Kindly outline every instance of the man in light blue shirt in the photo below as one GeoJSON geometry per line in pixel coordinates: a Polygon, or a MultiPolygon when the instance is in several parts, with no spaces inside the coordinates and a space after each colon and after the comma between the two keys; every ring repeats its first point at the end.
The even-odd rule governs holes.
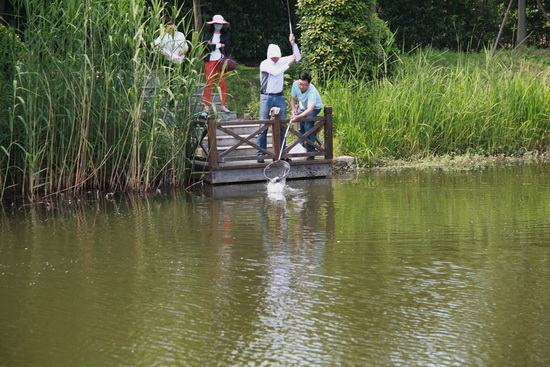
{"type": "MultiPolygon", "coordinates": [[[[305,72],[300,74],[299,79],[293,83],[291,92],[290,105],[292,112],[292,119],[308,118],[317,117],[323,106],[321,97],[315,86],[311,82],[311,75],[305,72]],[[299,102],[297,106],[296,100],[299,102]]],[[[300,122],[299,132],[303,135],[314,127],[314,121],[310,121],[306,122],[300,122]]],[[[306,136],[310,141],[314,142],[316,137],[314,132],[306,136]]],[[[308,153],[315,151],[314,146],[307,144],[306,149],[308,153]]],[[[310,156],[306,159],[310,160],[314,159],[314,156],[310,156]]]]}

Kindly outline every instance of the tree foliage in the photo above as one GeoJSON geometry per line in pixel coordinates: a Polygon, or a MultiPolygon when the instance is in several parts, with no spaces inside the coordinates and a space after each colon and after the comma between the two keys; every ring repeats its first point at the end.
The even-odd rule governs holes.
{"type": "MultiPolygon", "coordinates": [[[[392,31],[396,32],[396,40],[407,50],[428,45],[441,49],[446,48],[456,50],[478,50],[491,44],[495,39],[509,1],[495,0],[378,0],[378,10],[380,17],[388,23],[392,31]]],[[[535,0],[527,2],[527,22],[530,45],[546,47],[550,46],[550,26],[539,9],[535,0]]],[[[515,2],[504,29],[501,42],[502,46],[512,46],[514,42],[517,20],[517,2],[515,2]]],[[[546,10],[550,12],[550,0],[541,0],[546,10]]]]}
{"type": "Polygon", "coordinates": [[[363,70],[376,71],[386,56],[384,45],[392,36],[386,25],[371,10],[375,0],[298,0],[298,12],[301,17],[299,26],[302,32],[302,44],[304,52],[306,66],[313,70],[331,73],[340,70],[355,70],[359,68],[363,70]]]}
{"type": "MultiPolygon", "coordinates": [[[[201,0],[202,19],[204,23],[212,19],[213,15],[220,14],[232,24],[229,29],[233,46],[232,51],[232,56],[242,61],[254,61],[265,59],[267,48],[270,43],[279,44],[286,55],[291,51],[288,39],[289,30],[287,0],[257,0],[252,1],[234,0],[201,0]]],[[[291,12],[292,24],[297,24],[297,16],[295,10],[297,0],[288,0],[291,12]]],[[[188,0],[166,1],[181,6],[188,10],[192,11],[192,2],[188,0]]],[[[299,37],[299,31],[294,27],[295,32],[299,37]]]]}

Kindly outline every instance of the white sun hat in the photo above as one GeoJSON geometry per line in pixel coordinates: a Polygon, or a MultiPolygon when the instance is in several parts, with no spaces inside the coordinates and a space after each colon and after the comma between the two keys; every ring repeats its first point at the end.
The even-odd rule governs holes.
{"type": "Polygon", "coordinates": [[[212,21],[206,23],[209,25],[216,24],[220,24],[229,26],[230,23],[226,21],[222,15],[214,15],[212,19],[212,21]]]}

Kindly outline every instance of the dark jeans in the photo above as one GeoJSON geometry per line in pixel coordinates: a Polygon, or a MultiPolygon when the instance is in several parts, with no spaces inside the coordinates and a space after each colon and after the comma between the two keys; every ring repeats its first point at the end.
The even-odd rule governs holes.
{"type": "MultiPolygon", "coordinates": [[[[314,121],[310,121],[306,122],[302,122],[300,123],[299,132],[303,135],[313,127],[315,123],[314,121]]],[[[310,118],[317,117],[320,112],[321,109],[314,109],[311,114],[310,114],[305,118],[310,118]]],[[[306,147],[306,151],[309,152],[314,152],[315,150],[313,146],[307,143],[306,147]]],[[[317,134],[313,133],[306,137],[313,142],[315,141],[316,135],[317,134]]],[[[298,114],[302,113],[304,110],[302,109],[298,111],[298,114]]]]}

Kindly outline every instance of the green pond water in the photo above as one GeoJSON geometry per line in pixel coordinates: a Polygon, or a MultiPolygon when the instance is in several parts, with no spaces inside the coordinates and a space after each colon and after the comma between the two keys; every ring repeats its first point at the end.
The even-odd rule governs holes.
{"type": "Polygon", "coordinates": [[[4,206],[0,219],[0,366],[550,366],[550,167],[549,163],[493,167],[469,171],[450,172],[439,170],[378,171],[329,179],[290,181],[284,194],[267,193],[266,184],[230,185],[195,193],[165,193],[149,198],[70,202],[34,208],[4,206]]]}

